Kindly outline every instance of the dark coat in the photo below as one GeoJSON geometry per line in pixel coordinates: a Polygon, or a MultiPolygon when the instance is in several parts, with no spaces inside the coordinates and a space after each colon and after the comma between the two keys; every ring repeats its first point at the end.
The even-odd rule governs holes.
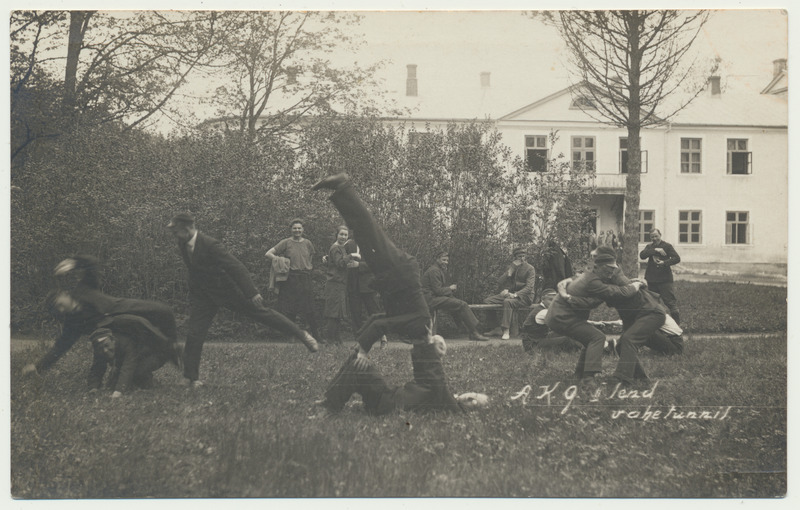
{"type": "Polygon", "coordinates": [[[554,245],[549,245],[545,252],[542,263],[542,289],[554,289],[559,282],[573,275],[572,266],[566,254],[561,247],[554,245]]]}
{"type": "Polygon", "coordinates": [[[647,244],[640,254],[640,259],[648,259],[645,275],[645,280],[652,283],[672,282],[674,277],[670,266],[680,263],[681,259],[672,245],[661,240],[658,244],[652,243],[647,244]],[[666,256],[658,254],[654,249],[661,248],[666,252],[666,256]],[[663,264],[656,264],[656,260],[663,261],[663,264]]]}
{"type": "Polygon", "coordinates": [[[422,276],[421,281],[423,291],[425,299],[429,307],[436,305],[435,298],[442,298],[453,297],[453,291],[450,287],[450,279],[448,273],[437,263],[433,263],[425,272],[422,276]]]}
{"type": "Polygon", "coordinates": [[[240,292],[245,298],[250,299],[259,293],[252,281],[248,271],[242,263],[226,250],[224,246],[217,240],[198,231],[193,253],[190,258],[186,243],[179,243],[179,250],[189,271],[189,285],[190,293],[213,296],[223,301],[231,295],[240,292]]]}
{"type": "Polygon", "coordinates": [[[597,275],[590,271],[586,271],[570,283],[568,291],[571,296],[569,302],[560,295],[556,296],[548,312],[546,321],[548,326],[555,331],[563,331],[571,325],[588,320],[591,310],[603,301],[607,301],[630,297],[636,294],[636,289],[632,284],[618,285],[604,283],[597,275]],[[595,301],[588,305],[580,298],[591,298],[595,301]]]}
{"type": "MultiPolygon", "coordinates": [[[[373,286],[374,278],[368,264],[364,261],[362,257],[357,268],[348,268],[348,292],[367,294],[373,294],[377,292],[373,286]]],[[[345,244],[345,249],[348,254],[352,254],[358,252],[358,247],[354,240],[350,239],[345,244]]]]}
{"type": "Polygon", "coordinates": [[[534,298],[535,286],[536,281],[534,268],[526,262],[522,262],[518,267],[510,264],[508,269],[500,276],[498,283],[500,290],[508,289],[511,292],[517,294],[518,298],[527,304],[531,304],[534,298]],[[513,269],[512,276],[508,276],[509,269],[513,269]]]}
{"type": "Polygon", "coordinates": [[[138,316],[122,314],[108,319],[100,324],[113,332],[115,344],[114,360],[105,360],[112,362],[118,371],[118,376],[113,388],[122,391],[129,391],[132,387],[135,375],[141,371],[142,365],[147,363],[149,372],[170,361],[178,367],[179,363],[179,353],[177,343],[165,336],[147,320],[138,316]]]}

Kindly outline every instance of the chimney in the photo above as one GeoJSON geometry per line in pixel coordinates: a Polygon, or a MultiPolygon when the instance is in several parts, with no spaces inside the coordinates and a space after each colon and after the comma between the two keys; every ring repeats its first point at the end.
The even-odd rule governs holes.
{"type": "Polygon", "coordinates": [[[483,88],[488,88],[490,85],[490,72],[481,72],[480,74],[481,86],[483,88]]]}
{"type": "Polygon", "coordinates": [[[777,76],[783,71],[787,69],[787,59],[777,59],[773,61],[773,77],[777,76]]]}
{"type": "Polygon", "coordinates": [[[417,66],[414,64],[407,64],[407,72],[406,95],[409,96],[417,96],[418,90],[417,83],[416,70],[417,66]]]}
{"type": "Polygon", "coordinates": [[[721,93],[720,80],[720,76],[710,76],[709,79],[709,84],[711,88],[711,96],[719,96],[721,93]]]}

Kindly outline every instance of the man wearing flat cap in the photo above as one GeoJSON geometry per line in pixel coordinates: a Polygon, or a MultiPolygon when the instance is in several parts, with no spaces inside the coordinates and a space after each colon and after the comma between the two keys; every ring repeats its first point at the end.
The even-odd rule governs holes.
{"type": "Polygon", "coordinates": [[[299,340],[312,352],[319,350],[316,340],[283,315],[265,306],[263,299],[253,283],[245,266],[217,240],[198,231],[191,214],[181,213],[173,217],[167,227],[177,239],[180,253],[188,269],[190,314],[183,361],[185,378],[188,385],[197,387],[202,385],[199,379],[199,368],[202,348],[212,322],[219,308],[225,307],[235,312],[242,313],[265,325],[299,340]]]}
{"type": "Polygon", "coordinates": [[[642,286],[642,282],[636,281],[631,282],[621,274],[616,263],[616,254],[613,248],[606,246],[600,246],[594,251],[592,268],[571,281],[565,290],[562,283],[559,284],[559,294],[553,301],[548,311],[545,321],[547,326],[554,332],[572,338],[583,345],[575,371],[575,377],[585,384],[590,383],[602,372],[602,358],[606,335],[588,322],[590,311],[604,301],[625,299],[634,296],[642,286]],[[594,298],[587,302],[584,298],[594,298]]]}
{"type": "Polygon", "coordinates": [[[513,250],[513,259],[506,271],[502,274],[498,281],[501,292],[485,299],[485,304],[503,305],[502,318],[500,325],[502,332],[502,339],[509,340],[509,333],[514,310],[530,307],[534,299],[535,277],[534,267],[526,262],[527,250],[522,247],[518,247],[513,250]]]}
{"type": "MultiPolygon", "coordinates": [[[[645,382],[649,381],[645,371],[638,358],[637,347],[646,346],[665,354],[680,354],[683,348],[680,336],[682,332],[675,322],[671,325],[672,335],[669,329],[661,330],[665,325],[667,314],[667,308],[657,294],[648,290],[643,282],[630,280],[615,266],[606,262],[601,270],[603,282],[621,286],[633,285],[637,286],[637,291],[629,296],[625,293],[609,294],[605,297],[571,296],[576,292],[583,294],[582,290],[573,288],[574,282],[559,286],[559,294],[567,299],[573,307],[577,306],[586,309],[590,309],[604,302],[609,306],[616,309],[623,324],[623,331],[617,343],[617,348],[620,358],[612,378],[618,383],[629,385],[639,380],[645,382]]],[[[598,248],[594,263],[607,260],[607,253],[598,248]]]]}

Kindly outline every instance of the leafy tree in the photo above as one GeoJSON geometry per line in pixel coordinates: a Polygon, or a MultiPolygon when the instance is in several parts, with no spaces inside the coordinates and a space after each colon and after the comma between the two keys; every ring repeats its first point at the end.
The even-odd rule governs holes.
{"type": "Polygon", "coordinates": [[[11,17],[12,159],[16,157],[35,140],[51,138],[79,125],[97,125],[119,122],[127,129],[149,125],[158,113],[169,114],[168,104],[189,75],[210,53],[217,43],[217,13],[202,11],[161,12],[45,11],[13,11],[11,17]]]}
{"type": "Polygon", "coordinates": [[[708,18],[706,11],[646,10],[611,11],[560,11],[548,18],[559,30],[569,50],[573,66],[572,71],[582,86],[575,89],[582,95],[579,102],[587,114],[602,122],[628,129],[628,156],[623,243],[623,267],[628,274],[638,274],[637,245],[641,163],[640,129],[664,123],[684,108],[702,91],[703,80],[693,83],[699,65],[690,52],[693,43],[708,18]],[[690,88],[688,95],[681,93],[681,88],[690,88]]]}
{"type": "Polygon", "coordinates": [[[346,52],[358,46],[349,32],[339,27],[350,27],[359,21],[359,16],[353,13],[302,11],[254,11],[240,12],[230,11],[219,14],[220,22],[225,28],[215,53],[214,64],[209,68],[224,76],[225,84],[218,87],[213,100],[220,118],[213,121],[214,125],[223,124],[225,128],[247,133],[251,140],[258,133],[269,136],[284,135],[292,131],[302,117],[329,113],[334,108],[347,111],[365,103],[363,90],[372,83],[375,65],[344,67],[335,65],[327,58],[333,51],[346,52]]]}
{"type": "MultiPolygon", "coordinates": [[[[594,169],[588,166],[572,165],[562,152],[548,160],[545,171],[531,171],[520,157],[515,162],[514,186],[515,192],[511,207],[507,214],[513,239],[520,245],[528,246],[529,260],[537,269],[537,273],[541,274],[543,256],[551,240],[566,250],[574,265],[579,264],[587,257],[590,233],[588,222],[590,213],[589,204],[594,192],[594,169]]],[[[554,147],[558,139],[558,132],[552,131],[549,136],[550,154],[555,154],[554,147]]]]}
{"type": "MultiPolygon", "coordinates": [[[[471,302],[481,302],[487,294],[494,291],[494,275],[508,261],[510,249],[505,220],[498,211],[509,205],[513,194],[508,172],[512,170],[512,154],[489,123],[450,124],[440,129],[426,128],[418,130],[416,126],[392,125],[371,117],[332,116],[313,120],[305,129],[300,144],[302,148],[299,173],[306,176],[309,184],[319,177],[341,171],[349,172],[377,218],[399,246],[418,258],[423,269],[433,261],[437,250],[450,250],[452,276],[459,284],[460,297],[471,302]]],[[[341,220],[329,205],[323,204],[327,211],[326,223],[330,232],[341,220]]]]}

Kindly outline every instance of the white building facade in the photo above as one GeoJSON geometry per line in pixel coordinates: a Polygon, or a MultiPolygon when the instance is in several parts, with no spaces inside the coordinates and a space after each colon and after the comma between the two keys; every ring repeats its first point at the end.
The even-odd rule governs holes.
{"type": "MultiPolygon", "coordinates": [[[[665,240],[673,244],[683,260],[676,271],[786,275],[788,243],[788,108],[786,59],[777,60],[771,78],[711,77],[706,90],[667,124],[641,131],[642,165],[639,225],[639,251],[647,243],[649,229],[659,228],[665,240]]],[[[596,171],[596,194],[590,207],[596,212],[595,231],[623,231],[627,130],[600,123],[574,103],[581,97],[572,86],[499,116],[493,120],[505,143],[517,154],[531,162],[531,171],[547,171],[538,163],[562,154],[568,161],[593,163],[596,171]],[[550,148],[550,132],[557,132],[557,142],[550,148]]],[[[456,102],[417,95],[416,69],[410,69],[406,100],[413,100],[417,112],[406,118],[418,129],[428,123],[433,129],[450,121],[483,120],[493,117],[492,94],[500,98],[501,92],[491,89],[488,73],[480,74],[480,89],[456,102]]]]}

